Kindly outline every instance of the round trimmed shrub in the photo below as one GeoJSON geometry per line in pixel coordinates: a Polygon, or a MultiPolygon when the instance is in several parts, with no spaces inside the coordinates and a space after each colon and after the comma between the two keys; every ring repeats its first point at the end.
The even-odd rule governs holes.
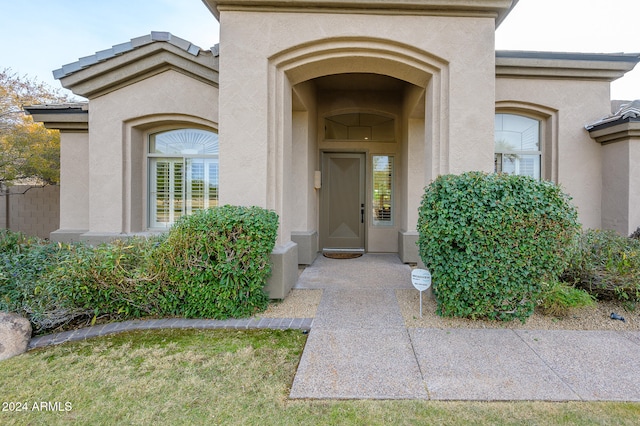
{"type": "Polygon", "coordinates": [[[566,266],[566,255],[579,229],[576,210],[558,186],[523,176],[469,172],[459,175],[442,175],[426,188],[419,211],[418,228],[420,257],[432,274],[438,314],[444,316],[509,320],[517,318],[524,322],[533,312],[544,281],[554,281],[566,266]]]}

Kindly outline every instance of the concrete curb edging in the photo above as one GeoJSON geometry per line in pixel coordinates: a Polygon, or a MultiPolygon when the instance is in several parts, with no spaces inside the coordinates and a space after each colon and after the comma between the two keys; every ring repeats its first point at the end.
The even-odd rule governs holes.
{"type": "Polygon", "coordinates": [[[287,329],[310,330],[313,322],[313,318],[255,318],[221,320],[195,319],[174,318],[147,320],[133,320],[111,323],[74,330],[46,335],[32,338],[28,346],[28,350],[75,341],[85,340],[90,338],[129,331],[138,330],[161,329],[234,329],[238,330],[255,329],[287,329]]]}

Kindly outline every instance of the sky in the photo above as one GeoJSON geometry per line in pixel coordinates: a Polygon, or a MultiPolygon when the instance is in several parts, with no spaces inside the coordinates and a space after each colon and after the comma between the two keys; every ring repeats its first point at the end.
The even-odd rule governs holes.
{"type": "MultiPolygon", "coordinates": [[[[167,31],[207,50],[219,41],[219,24],[201,0],[0,0],[0,69],[11,68],[13,72],[44,82],[57,89],[62,86],[53,78],[52,71],[81,58],[154,31],[167,31]]],[[[521,0],[496,31],[496,49],[602,53],[640,53],[640,0],[521,0]]],[[[612,84],[612,99],[640,99],[640,64],[634,70],[612,84]]]]}

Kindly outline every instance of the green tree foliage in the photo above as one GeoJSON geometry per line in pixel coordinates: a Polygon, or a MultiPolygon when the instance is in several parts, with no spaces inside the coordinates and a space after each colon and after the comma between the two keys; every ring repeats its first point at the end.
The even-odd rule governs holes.
{"type": "Polygon", "coordinates": [[[566,255],[579,229],[576,210],[558,187],[548,182],[540,182],[524,176],[471,172],[460,175],[439,176],[426,190],[420,207],[418,224],[420,256],[432,273],[438,313],[445,316],[509,320],[517,318],[523,321],[532,314],[544,282],[555,281],[566,265],[566,255]]]}
{"type": "Polygon", "coordinates": [[[68,102],[69,97],[36,80],[19,76],[8,69],[2,69],[0,73],[0,187],[10,184],[17,179],[34,178],[44,184],[51,184],[59,182],[59,160],[60,140],[58,131],[46,129],[42,123],[34,123],[32,118],[25,114],[23,107],[27,105],[46,104],[68,102]]]}

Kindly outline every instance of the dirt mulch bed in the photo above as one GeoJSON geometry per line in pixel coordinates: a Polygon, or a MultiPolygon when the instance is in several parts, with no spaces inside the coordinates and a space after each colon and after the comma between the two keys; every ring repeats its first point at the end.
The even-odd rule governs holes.
{"type": "MultiPolygon", "coordinates": [[[[522,329],[577,330],[595,330],[640,331],[640,308],[632,312],[625,310],[620,302],[599,302],[593,307],[574,310],[564,317],[556,317],[543,314],[538,310],[524,324],[518,320],[510,322],[445,318],[436,315],[436,301],[423,293],[423,318],[420,317],[418,291],[413,289],[398,289],[396,295],[407,328],[497,328],[522,329]],[[609,318],[612,311],[626,318],[624,322],[609,318]]],[[[271,303],[266,311],[258,316],[269,318],[314,318],[322,295],[322,290],[313,290],[293,289],[283,301],[271,303]]]]}
{"type": "Polygon", "coordinates": [[[270,318],[314,318],[322,295],[322,290],[298,289],[293,289],[283,301],[272,301],[265,312],[258,314],[259,317],[270,318]]]}
{"type": "Polygon", "coordinates": [[[518,320],[509,322],[495,321],[474,320],[455,318],[444,318],[436,315],[436,301],[423,293],[423,317],[420,319],[419,292],[413,289],[396,290],[396,294],[405,323],[408,328],[493,328],[526,329],[573,330],[600,330],[635,331],[640,330],[640,308],[630,313],[619,302],[598,302],[596,306],[588,308],[575,309],[565,317],[557,317],[544,315],[537,310],[524,324],[518,320]],[[609,318],[612,311],[625,318],[625,322],[609,318]]]}

